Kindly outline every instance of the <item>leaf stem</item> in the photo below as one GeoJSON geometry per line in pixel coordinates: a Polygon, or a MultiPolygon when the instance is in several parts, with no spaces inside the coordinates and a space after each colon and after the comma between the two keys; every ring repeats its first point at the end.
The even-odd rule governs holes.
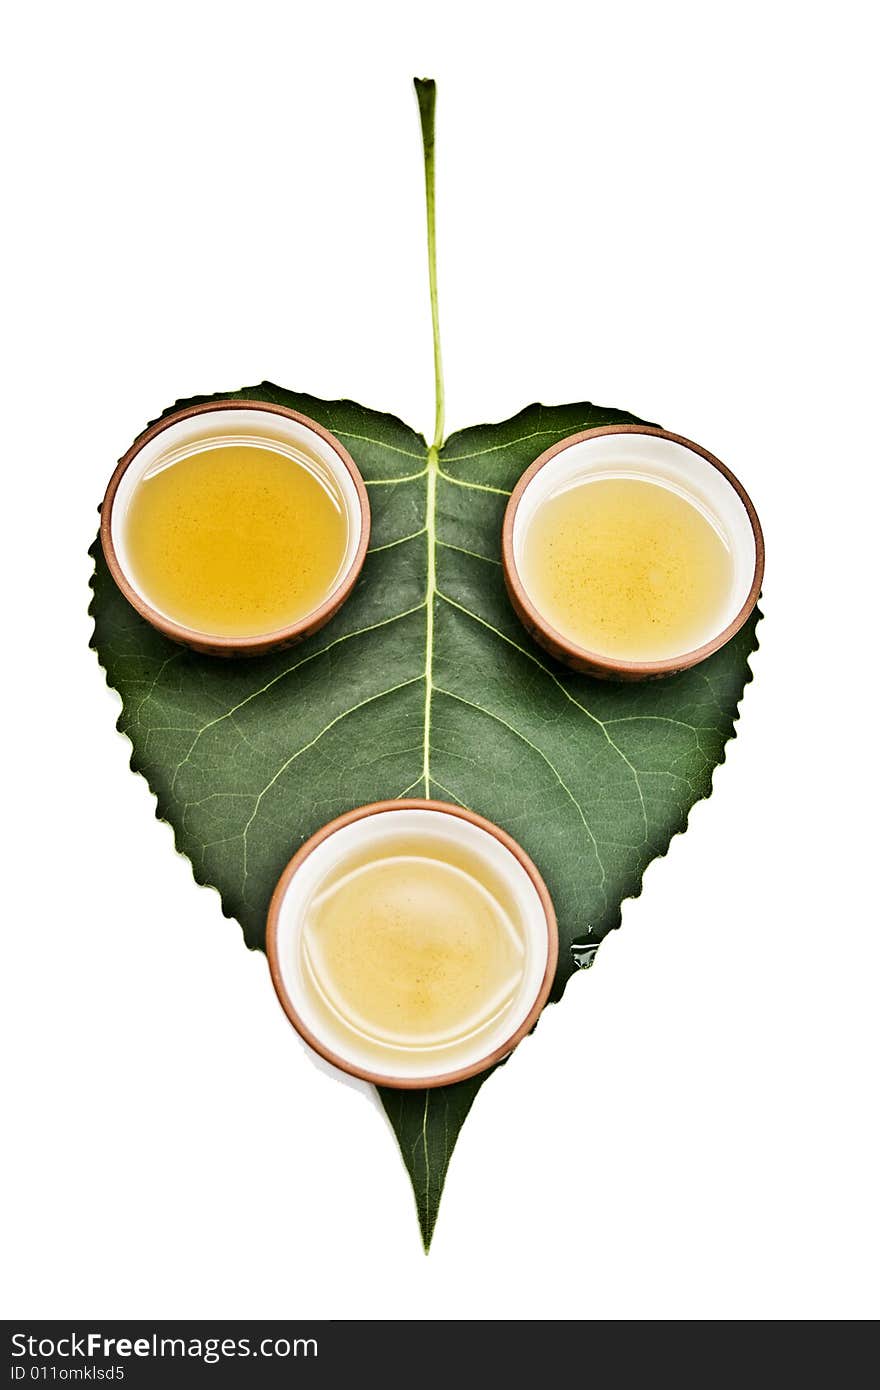
{"type": "Polygon", "coordinates": [[[435,80],[415,78],[414,82],[419,108],[424,156],[429,284],[432,320],[435,390],[435,424],[432,448],[438,452],[443,444],[445,424],[445,404],[439,320],[436,257],[434,133],[435,125],[436,85],[435,80]]]}

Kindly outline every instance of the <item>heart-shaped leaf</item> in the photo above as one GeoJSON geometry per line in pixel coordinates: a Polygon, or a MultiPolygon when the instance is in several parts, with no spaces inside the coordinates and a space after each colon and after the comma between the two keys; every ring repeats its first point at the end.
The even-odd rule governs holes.
{"type": "MultiPolygon", "coordinates": [[[[576,675],[549,658],[524,632],[506,599],[500,562],[500,525],[507,495],[526,466],[551,443],[581,429],[635,417],[589,405],[532,406],[505,423],[458,432],[438,453],[398,420],[346,402],[329,403],[264,384],[235,393],[234,398],[268,400],[299,410],[329,428],[350,449],[368,484],[373,515],[372,546],[352,597],[330,624],[296,649],[242,662],[205,657],[169,642],[139,618],[117,590],[95,545],[94,646],[124,704],[118,726],[133,742],[132,767],[146,777],[198,881],[218,888],[226,914],[238,918],[250,946],[263,948],[266,911],[277,877],[297,847],[321,825],[356,804],[409,795],[430,795],[471,807],[509,830],[534,858],[552,893],[559,918],[561,954],[553,997],[560,998],[567,977],[619,920],[621,900],[638,893],[644,868],[685,825],[691,804],[709,794],[711,775],[731,734],[754,643],[754,621],[709,661],[669,680],[621,687],[576,675]]],[[[452,1147],[482,1078],[431,1091],[381,1093],[413,1182],[424,1239],[429,1241],[452,1147]]]]}
{"type": "MultiPolygon", "coordinates": [[[[361,803],[413,795],[433,796],[473,808],[508,830],[534,858],[554,898],[560,929],[560,957],[553,997],[558,1000],[573,969],[590,964],[600,939],[619,923],[621,900],[639,893],[644,868],[686,824],[690,806],[710,791],[712,774],[731,735],[755,642],[756,615],[725,648],[700,666],[666,681],[620,687],[579,676],[554,662],[527,637],[506,600],[500,561],[501,520],[507,497],[522,472],[544,449],[575,431],[636,417],[586,404],[529,407],[507,422],[460,431],[444,442],[434,238],[433,139],[434,83],[417,82],[424,141],[437,412],[432,445],[397,419],[345,401],[330,403],[265,384],[211,399],[250,399],[281,403],[317,420],[341,439],[356,460],[369,487],[373,524],[370,551],[353,595],[329,625],[298,648],[247,661],[222,661],[175,646],[141,620],[116,589],[95,542],[94,647],[123,703],[118,726],[132,742],[131,767],[145,776],[198,882],[218,888],[226,914],[238,918],[250,947],[263,948],[267,906],[280,871],[301,843],[328,820],[361,803]]],[[[430,1243],[451,1152],[484,1075],[435,1091],[380,1091],[412,1181],[425,1247],[430,1243]]]]}

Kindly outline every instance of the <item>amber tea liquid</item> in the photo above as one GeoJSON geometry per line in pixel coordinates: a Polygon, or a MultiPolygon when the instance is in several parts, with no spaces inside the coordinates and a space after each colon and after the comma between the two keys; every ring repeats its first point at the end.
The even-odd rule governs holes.
{"type": "Polygon", "coordinates": [[[268,444],[229,440],[157,465],[135,487],[124,522],[126,547],[133,580],[152,606],[184,627],[217,636],[242,637],[261,635],[292,625],[317,609],[330,595],[339,577],[347,549],[348,521],[339,486],[324,464],[298,447],[294,454],[268,444]]]}
{"type": "Polygon", "coordinates": [[[726,540],[704,512],[679,492],[659,482],[633,476],[597,477],[577,481],[539,504],[524,535],[519,566],[522,581],[535,607],[560,634],[590,652],[622,660],[659,661],[697,649],[717,632],[733,578],[733,561],[726,540]]]}
{"type": "Polygon", "coordinates": [[[342,1023],[378,1050],[432,1048],[462,1042],[493,1023],[512,1003],[521,981],[525,962],[523,932],[507,889],[478,857],[444,840],[397,835],[360,857],[351,855],[335,868],[306,908],[302,941],[306,974],[321,1001],[342,1023]]]}

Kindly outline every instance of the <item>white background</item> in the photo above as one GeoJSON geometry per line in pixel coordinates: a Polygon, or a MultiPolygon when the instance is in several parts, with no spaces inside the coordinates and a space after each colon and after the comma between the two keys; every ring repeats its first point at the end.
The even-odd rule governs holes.
{"type": "Polygon", "coordinates": [[[877,773],[877,354],[874,57],[868,4],[490,4],[92,3],[18,6],[6,23],[6,401],[4,421],[4,932],[6,1316],[832,1318],[876,1315],[877,773]],[[113,726],[118,708],[88,647],[87,588],[97,505],[115,461],[143,425],[179,396],[272,380],[330,398],[347,395],[429,429],[432,388],[415,74],[437,77],[440,272],[450,428],[508,416],[530,401],[589,400],[630,409],[702,442],[738,471],[761,512],[769,547],[760,650],[728,762],[613,937],[477,1101],[453,1160],[431,1256],[422,1255],[410,1193],[391,1133],[369,1100],[315,1068],[276,1004],[263,955],[249,953],[212,892],[196,888],[113,726]]]}

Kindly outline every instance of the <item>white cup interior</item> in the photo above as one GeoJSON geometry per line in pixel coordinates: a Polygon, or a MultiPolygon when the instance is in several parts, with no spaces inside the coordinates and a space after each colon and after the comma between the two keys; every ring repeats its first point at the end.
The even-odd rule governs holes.
{"type": "Polygon", "coordinates": [[[403,808],[375,813],[349,823],[324,839],[305,859],[290,879],[278,912],[275,944],[276,966],[285,991],[299,1019],[324,1049],[361,1072],[415,1082],[475,1066],[510,1040],[528,1016],[540,992],[547,966],[549,949],[547,919],[535,884],[515,855],[492,834],[468,820],[430,808],[403,808]],[[515,907],[516,922],[524,946],[522,975],[513,999],[500,1016],[469,1037],[438,1046],[414,1048],[364,1039],[324,1004],[309,977],[303,945],[303,931],[309,904],[332,870],[352,852],[378,851],[402,833],[409,841],[424,836],[435,846],[444,841],[478,856],[504,884],[515,907]]]}
{"type": "Polygon", "coordinates": [[[347,576],[355,560],[360,540],[362,516],[359,496],[351,473],[333,446],[308,425],[276,412],[255,407],[202,412],[173,422],[145,443],[131,461],[119,483],[114,500],[111,522],[111,539],[118,562],[129,584],[153,609],[172,622],[178,621],[176,615],[163,611],[133,574],[126,542],[126,516],[134,493],[141,480],[160,469],[200,450],[227,444],[267,445],[311,469],[315,460],[327,470],[339,489],[347,519],[347,537],[345,553],[329,599],[336,592],[347,576]]]}
{"type": "MultiPolygon", "coordinates": [[[[729,549],[732,561],[730,584],[723,605],[693,650],[713,640],[736,618],[749,595],[754,580],[757,557],[755,537],[748,512],[738,492],[722,472],[689,446],[657,435],[626,432],[599,436],[576,442],[561,450],[536,472],[522,494],[515,514],[512,537],[514,561],[525,591],[522,559],[524,540],[536,511],[548,498],[591,478],[634,478],[659,483],[675,491],[696,506],[713,525],[729,549]]],[[[540,611],[531,593],[531,602],[540,611]]]]}

